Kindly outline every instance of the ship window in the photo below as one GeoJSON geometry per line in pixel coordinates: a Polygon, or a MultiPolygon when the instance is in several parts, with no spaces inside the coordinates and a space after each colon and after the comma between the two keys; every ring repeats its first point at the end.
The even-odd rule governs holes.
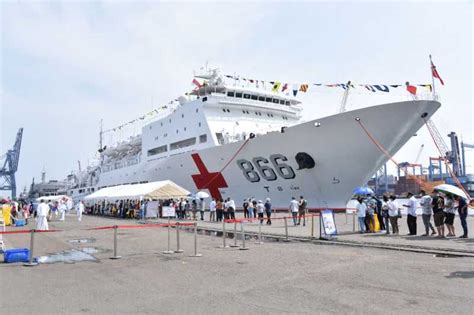
{"type": "Polygon", "coordinates": [[[251,95],[251,99],[253,100],[257,100],[258,98],[258,96],[256,95],[251,95]]]}
{"type": "Polygon", "coordinates": [[[245,110],[243,110],[241,111],[245,114],[246,113],[245,110]]]}
{"type": "Polygon", "coordinates": [[[186,129],[188,128],[184,127],[184,131],[188,130],[186,129]]]}
{"type": "Polygon", "coordinates": [[[202,134],[204,135],[200,135],[199,138],[199,143],[203,143],[207,142],[207,134],[202,134]]]}
{"type": "Polygon", "coordinates": [[[206,102],[208,100],[207,96],[202,98],[202,102],[206,102]]]}
{"type": "Polygon", "coordinates": [[[182,114],[182,118],[184,118],[184,114],[182,114]]]}
{"type": "Polygon", "coordinates": [[[171,123],[171,119],[169,119],[169,123],[171,123]]]}
{"type": "Polygon", "coordinates": [[[177,135],[179,132],[178,128],[176,131],[177,135]]]}
{"type": "Polygon", "coordinates": [[[267,102],[272,102],[272,98],[268,98],[268,97],[264,100],[267,102]]]}
{"type": "Polygon", "coordinates": [[[258,115],[258,112],[255,112],[256,115],[258,115]]]}
{"type": "Polygon", "coordinates": [[[167,151],[167,145],[165,145],[149,150],[148,151],[148,156],[151,156],[162,153],[167,151]]]}
{"type": "Polygon", "coordinates": [[[227,112],[230,113],[230,111],[231,110],[227,109],[227,112]]]}
{"type": "Polygon", "coordinates": [[[227,96],[232,97],[234,97],[235,93],[234,91],[228,91],[227,94],[227,96]]]}
{"type": "Polygon", "coordinates": [[[259,116],[263,115],[260,113],[262,112],[257,113],[259,114],[259,116]]]}
{"type": "Polygon", "coordinates": [[[284,100],[280,100],[280,102],[279,103],[283,105],[284,105],[285,101],[284,100]]]}
{"type": "Polygon", "coordinates": [[[196,108],[196,112],[197,114],[199,110],[200,109],[196,108]]]}
{"type": "Polygon", "coordinates": [[[240,92],[236,92],[236,96],[234,97],[241,98],[242,98],[242,93],[240,92]]]}
{"type": "Polygon", "coordinates": [[[259,96],[258,99],[260,101],[265,101],[265,97],[263,96],[259,96]]]}
{"type": "Polygon", "coordinates": [[[222,112],[226,112],[226,109],[225,108],[221,109],[224,111],[222,112]]]}
{"type": "Polygon", "coordinates": [[[160,126],[163,126],[163,122],[159,123],[162,125],[160,126]]]}
{"type": "Polygon", "coordinates": [[[199,121],[198,126],[201,127],[201,122],[200,123],[199,121]]]}
{"type": "Polygon", "coordinates": [[[246,99],[250,99],[250,94],[245,94],[242,96],[246,99]]]}
{"type": "Polygon", "coordinates": [[[274,103],[278,104],[279,102],[279,100],[277,99],[273,99],[273,103],[274,103]]]}
{"type": "Polygon", "coordinates": [[[191,138],[183,140],[176,142],[170,144],[170,150],[174,150],[187,147],[192,145],[196,144],[196,138],[192,137],[194,138],[191,138]]]}
{"type": "Polygon", "coordinates": [[[289,105],[288,106],[290,105],[290,101],[285,101],[285,105],[289,105]]]}

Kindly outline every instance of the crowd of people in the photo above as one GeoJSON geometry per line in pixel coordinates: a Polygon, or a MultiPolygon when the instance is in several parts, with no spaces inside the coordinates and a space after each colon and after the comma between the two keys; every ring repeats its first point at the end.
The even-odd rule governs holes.
{"type": "MultiPolygon", "coordinates": [[[[435,235],[439,238],[452,237],[456,236],[454,225],[455,215],[457,211],[458,213],[463,232],[460,238],[468,238],[467,216],[468,212],[468,205],[465,199],[448,193],[444,194],[434,191],[429,195],[422,189],[419,194],[420,200],[416,199],[413,193],[408,192],[407,197],[408,201],[400,206],[406,208],[407,218],[408,235],[417,235],[417,208],[421,207],[424,232],[423,236],[435,235]],[[434,227],[431,219],[433,215],[434,227]]],[[[373,233],[377,230],[381,230],[390,235],[390,225],[394,234],[399,235],[399,224],[398,220],[402,217],[401,208],[394,195],[388,196],[384,195],[381,200],[370,194],[364,197],[360,195],[357,199],[357,215],[360,229],[360,233],[373,233]]]]}

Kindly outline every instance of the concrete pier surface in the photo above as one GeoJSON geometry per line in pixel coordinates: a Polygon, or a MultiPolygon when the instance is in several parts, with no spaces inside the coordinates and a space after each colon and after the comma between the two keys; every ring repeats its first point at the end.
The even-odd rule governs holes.
{"type": "MultiPolygon", "coordinates": [[[[21,264],[0,264],[1,293],[0,306],[3,314],[62,314],[91,313],[95,314],[146,313],[241,314],[308,313],[443,313],[472,314],[474,282],[474,258],[389,250],[368,247],[322,246],[318,243],[297,241],[307,236],[310,225],[293,227],[289,225],[288,232],[296,238],[289,242],[274,241],[278,238],[267,237],[263,245],[257,245],[255,238],[247,240],[248,251],[231,248],[221,249],[222,238],[218,232],[204,232],[197,235],[198,250],[202,257],[189,257],[194,251],[194,233],[186,232],[180,233],[180,244],[185,253],[163,254],[167,247],[167,227],[147,227],[136,221],[87,216],[79,223],[71,214],[65,222],[50,222],[51,228],[63,230],[55,233],[38,233],[35,238],[35,256],[43,256],[43,262],[54,261],[58,263],[41,263],[35,267],[25,267],[21,264]],[[86,230],[93,226],[127,225],[144,228],[119,229],[117,250],[122,259],[111,260],[113,245],[113,230],[86,230]]],[[[347,234],[338,237],[358,241],[375,240],[379,242],[419,242],[432,247],[455,247],[460,251],[472,251],[473,244],[469,239],[462,243],[455,239],[442,240],[384,236],[347,234]]],[[[29,246],[30,234],[6,234],[3,238],[8,248],[29,246]]],[[[265,233],[281,234],[277,219],[270,227],[264,226],[265,233]]],[[[171,250],[176,249],[176,231],[171,228],[171,250]]],[[[216,230],[222,224],[199,222],[202,230],[208,225],[216,230]]],[[[344,215],[336,215],[339,229],[346,225],[344,215]]],[[[258,230],[258,224],[245,224],[245,230],[258,230]]],[[[352,223],[349,217],[346,230],[352,230],[352,223]]],[[[226,228],[232,233],[234,224],[228,224],[226,228]]],[[[233,244],[234,239],[227,239],[227,244],[233,244]]],[[[9,231],[23,228],[8,227],[9,231]]]]}

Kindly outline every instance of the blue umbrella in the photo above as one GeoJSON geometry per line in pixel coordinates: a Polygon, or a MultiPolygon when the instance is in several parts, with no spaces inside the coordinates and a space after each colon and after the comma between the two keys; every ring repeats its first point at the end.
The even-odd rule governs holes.
{"type": "Polygon", "coordinates": [[[356,195],[361,195],[374,194],[374,191],[368,187],[364,187],[358,187],[353,190],[353,194],[356,195]]]}

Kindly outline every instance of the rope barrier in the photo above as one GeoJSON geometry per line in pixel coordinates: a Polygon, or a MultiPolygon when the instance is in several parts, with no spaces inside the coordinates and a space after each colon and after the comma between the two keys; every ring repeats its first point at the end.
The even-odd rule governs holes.
{"type": "MultiPolygon", "coordinates": [[[[18,230],[14,231],[0,231],[0,234],[27,234],[31,233],[31,230],[18,230]]],[[[36,234],[37,233],[46,233],[57,232],[61,232],[64,230],[34,230],[36,234]]]]}

